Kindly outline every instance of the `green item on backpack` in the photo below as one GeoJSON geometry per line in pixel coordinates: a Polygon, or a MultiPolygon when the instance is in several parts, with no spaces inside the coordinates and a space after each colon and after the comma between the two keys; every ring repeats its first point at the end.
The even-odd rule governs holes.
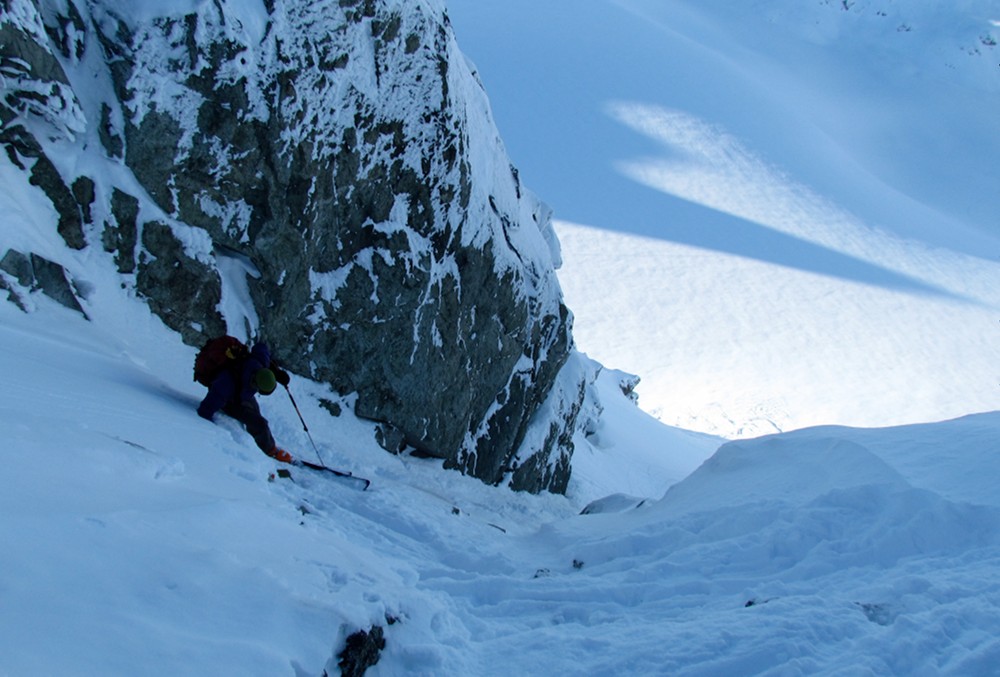
{"type": "Polygon", "coordinates": [[[275,390],[277,383],[274,372],[270,369],[266,368],[258,369],[254,376],[255,383],[259,392],[264,395],[269,395],[275,390]]]}

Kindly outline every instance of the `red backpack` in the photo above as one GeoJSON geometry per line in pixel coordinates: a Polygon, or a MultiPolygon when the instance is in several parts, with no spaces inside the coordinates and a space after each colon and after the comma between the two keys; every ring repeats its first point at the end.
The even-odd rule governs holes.
{"type": "Polygon", "coordinates": [[[236,364],[249,355],[249,349],[239,340],[231,336],[222,336],[208,341],[197,354],[194,365],[194,380],[209,388],[218,375],[224,370],[236,364]]]}

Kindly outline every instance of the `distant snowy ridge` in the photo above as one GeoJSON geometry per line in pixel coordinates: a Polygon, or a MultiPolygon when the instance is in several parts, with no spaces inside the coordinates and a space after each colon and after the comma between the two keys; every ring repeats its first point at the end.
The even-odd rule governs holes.
{"type": "Polygon", "coordinates": [[[580,349],[599,362],[640,375],[639,405],[668,424],[738,439],[823,424],[879,426],[942,420],[998,408],[1000,345],[997,341],[1000,279],[1000,173],[1000,46],[996,2],[868,1],[659,2],[655,0],[596,0],[592,3],[511,1],[502,6],[452,0],[455,29],[494,95],[497,119],[523,174],[553,205],[565,263],[559,273],[580,349]]]}
{"type": "MultiPolygon", "coordinates": [[[[877,65],[883,69],[899,68],[922,72],[927,76],[959,81],[966,86],[993,92],[1000,91],[1000,52],[997,48],[1000,37],[1000,11],[991,0],[965,0],[949,3],[946,8],[933,0],[898,2],[890,0],[823,0],[813,5],[773,1],[757,4],[753,11],[762,12],[766,21],[787,30],[793,30],[815,44],[851,42],[861,51],[875,43],[880,43],[882,55],[892,54],[893,60],[877,65]],[[921,49],[914,50],[914,43],[919,44],[921,49]]],[[[743,6],[737,6],[738,11],[746,12],[743,6]]]]}

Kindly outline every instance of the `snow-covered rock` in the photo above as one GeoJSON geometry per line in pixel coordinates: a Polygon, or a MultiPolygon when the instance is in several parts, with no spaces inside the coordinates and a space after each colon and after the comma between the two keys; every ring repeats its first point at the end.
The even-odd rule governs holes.
{"type": "MultiPolygon", "coordinates": [[[[382,422],[389,436],[491,484],[510,479],[518,489],[565,491],[575,421],[585,380],[558,375],[572,350],[571,323],[554,271],[560,259],[548,207],[522,186],[492,120],[487,96],[456,44],[441,1],[363,0],[318,3],[298,0],[138,3],[119,0],[10,0],[2,9],[3,139],[9,160],[41,187],[58,215],[58,231],[73,250],[104,250],[103,264],[119,271],[125,291],[146,298],[153,312],[192,345],[221,333],[265,338],[291,370],[329,383],[342,394],[357,393],[356,414],[382,422]]],[[[23,258],[38,252],[13,250],[23,258]]]]}

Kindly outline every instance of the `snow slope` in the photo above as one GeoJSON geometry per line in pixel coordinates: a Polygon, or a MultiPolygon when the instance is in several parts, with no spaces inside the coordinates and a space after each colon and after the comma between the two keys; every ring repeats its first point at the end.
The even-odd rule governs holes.
{"type": "Polygon", "coordinates": [[[458,37],[490,93],[499,127],[523,178],[553,206],[563,250],[562,282],[581,349],[602,363],[641,375],[640,406],[668,423],[736,438],[818,424],[887,425],[937,420],[997,408],[1000,255],[1000,164],[1000,51],[997,7],[987,0],[943,4],[934,1],[680,2],[621,0],[486,3],[452,0],[448,6],[458,37]]]}
{"type": "MultiPolygon", "coordinates": [[[[298,377],[290,384],[324,461],[373,479],[368,493],[298,471],[295,483],[268,479],[277,468],[233,421],[204,422],[193,412],[203,392],[189,377],[194,353],[126,292],[100,250],[66,257],[35,188],[0,159],[0,232],[5,246],[22,246],[64,264],[82,291],[89,322],[37,292],[23,298],[29,314],[0,299],[0,363],[7,387],[0,391],[0,675],[303,675],[336,674],[336,656],[351,631],[384,625],[387,647],[370,675],[634,674],[639,675],[996,675],[1000,664],[999,413],[983,413],[946,422],[873,429],[826,426],[732,443],[662,425],[620,395],[618,373],[604,369],[597,380],[603,414],[579,437],[569,496],[514,494],[441,469],[440,462],[386,454],[374,443],[372,426],[352,416],[351,402],[298,377]],[[345,413],[331,417],[319,400],[337,401],[345,413]]],[[[746,227],[758,255],[644,233],[589,233],[590,228],[564,227],[564,260],[572,266],[574,246],[593,253],[592,284],[640,312],[612,317],[623,328],[684,347],[695,373],[672,384],[701,428],[735,432],[769,428],[754,412],[774,392],[786,399],[764,414],[780,427],[811,418],[835,424],[849,405],[874,418],[891,418],[880,381],[889,377],[912,401],[914,417],[954,392],[880,366],[870,355],[889,355],[896,343],[923,359],[936,380],[970,378],[965,362],[986,339],[985,324],[992,285],[990,257],[972,247],[974,228],[956,229],[954,247],[875,230],[819,229],[831,242],[775,239],[775,228],[746,227]],[[666,308],[695,307],[670,327],[659,322],[666,282],[656,280],[656,254],[669,250],[673,283],[690,292],[666,308]],[[727,356],[747,338],[727,330],[725,308],[740,310],[736,326],[776,352],[745,359],[727,356]],[[951,331],[909,339],[888,320],[911,312],[951,331]],[[816,390],[789,391],[805,361],[815,370],[816,390]],[[852,302],[854,333],[828,334],[852,302]],[[707,396],[695,386],[717,372],[724,375],[707,396]],[[621,249],[635,265],[635,278],[613,253],[621,249]],[[720,297],[733,299],[713,314],[702,311],[720,297]],[[849,247],[870,246],[874,264],[849,247]],[[755,312],[756,292],[773,299],[755,312]],[[874,369],[862,379],[854,358],[874,369]],[[912,252],[927,254],[926,274],[912,252]]],[[[261,403],[281,443],[309,459],[312,447],[287,399],[279,392],[261,403]]],[[[731,236],[733,214],[669,197],[673,215],[694,214],[689,233],[708,222],[731,236]]],[[[826,191],[791,174],[769,195],[807,206],[826,191]]],[[[623,162],[646,153],[629,126],[604,139],[623,162]]],[[[753,169],[754,139],[722,119],[730,133],[727,152],[753,169]]],[[[617,110],[636,124],[679,107],[656,102],[617,110]]],[[[718,31],[720,26],[680,3],[669,4],[691,30],[718,31]]],[[[589,25],[583,11],[561,17],[583,38],[589,25]]],[[[701,134],[706,112],[688,110],[686,131],[701,134]]],[[[578,309],[567,285],[580,332],[586,325],[586,303],[578,309]]],[[[546,187],[525,168],[524,181],[546,196],[546,187]]],[[[597,2],[573,7],[602,8],[616,18],[619,6],[597,2]]],[[[997,381],[987,358],[974,376],[997,381]]],[[[588,149],[562,147],[554,134],[548,154],[588,149]]],[[[608,21],[603,35],[617,35],[621,25],[608,21]]],[[[503,98],[483,76],[495,103],[503,98]]]]}
{"type": "MultiPolygon", "coordinates": [[[[337,674],[335,657],[350,632],[376,624],[385,626],[386,648],[370,675],[761,674],[995,675],[1000,655],[1000,502],[997,498],[999,413],[984,414],[946,423],[877,430],[824,427],[717,447],[720,440],[666,428],[621,396],[614,373],[602,372],[603,418],[579,444],[570,496],[516,494],[440,468],[440,462],[388,455],[374,444],[372,426],[352,417],[349,400],[340,418],[326,414],[318,399],[338,399],[324,387],[295,378],[291,386],[325,462],[372,478],[374,487],[363,493],[326,478],[295,472],[296,483],[268,478],[277,468],[232,420],[207,423],[194,413],[202,391],[188,376],[194,353],[135,301],[91,276],[90,322],[40,295],[30,315],[0,302],[0,353],[8,386],[0,394],[4,436],[0,501],[0,675],[186,674],[301,675],[337,674]]],[[[280,442],[308,458],[312,449],[290,404],[279,393],[261,402],[280,442]]]]}

